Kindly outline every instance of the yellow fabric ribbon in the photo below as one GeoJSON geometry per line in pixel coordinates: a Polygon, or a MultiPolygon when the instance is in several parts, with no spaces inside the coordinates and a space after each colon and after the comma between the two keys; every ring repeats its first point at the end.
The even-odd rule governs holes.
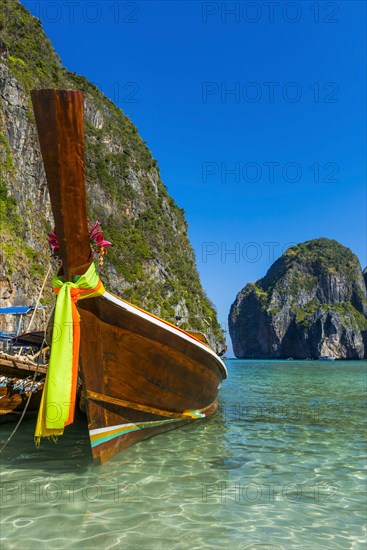
{"type": "Polygon", "coordinates": [[[50,360],[38,416],[35,432],[35,442],[38,447],[42,437],[49,437],[56,440],[58,436],[63,434],[64,427],[72,423],[74,419],[75,403],[77,384],[80,340],[80,317],[76,305],[78,300],[102,295],[105,291],[93,262],[86,272],[75,282],[65,282],[57,275],[53,277],[53,290],[57,295],[50,360]]]}

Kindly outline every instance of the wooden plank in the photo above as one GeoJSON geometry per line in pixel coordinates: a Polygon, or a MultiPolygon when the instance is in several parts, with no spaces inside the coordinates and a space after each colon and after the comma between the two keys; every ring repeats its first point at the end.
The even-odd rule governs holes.
{"type": "Polygon", "coordinates": [[[46,366],[33,364],[27,363],[8,355],[4,355],[0,354],[0,375],[6,375],[17,376],[23,378],[30,375],[28,373],[34,373],[37,369],[40,374],[46,374],[47,370],[46,366]]]}

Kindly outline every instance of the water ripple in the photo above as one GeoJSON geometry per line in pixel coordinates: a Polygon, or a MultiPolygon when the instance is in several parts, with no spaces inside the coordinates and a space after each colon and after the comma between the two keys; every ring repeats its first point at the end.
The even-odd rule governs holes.
{"type": "MultiPolygon", "coordinates": [[[[284,362],[249,362],[229,361],[230,377],[222,387],[220,409],[214,417],[156,437],[135,446],[103,466],[93,466],[84,417],[68,429],[57,445],[46,441],[38,451],[33,446],[34,421],[25,421],[3,455],[0,476],[1,498],[1,550],[82,550],[97,549],[151,550],[232,548],[244,550],[341,549],[365,550],[366,463],[364,459],[366,370],[363,363],[351,362],[329,366],[312,363],[284,362]]],[[[13,428],[2,424],[0,438],[3,442],[13,428]]]]}

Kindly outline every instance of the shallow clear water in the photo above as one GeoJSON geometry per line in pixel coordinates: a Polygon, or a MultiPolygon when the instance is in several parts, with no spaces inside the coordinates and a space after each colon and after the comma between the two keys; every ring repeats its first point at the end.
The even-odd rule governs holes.
{"type": "MultiPolygon", "coordinates": [[[[366,362],[346,362],[246,361],[232,360],[227,362],[230,378],[222,384],[220,411],[212,417],[145,441],[119,455],[103,466],[94,466],[91,460],[87,431],[82,419],[68,430],[56,445],[47,441],[37,450],[33,444],[34,420],[25,421],[1,456],[1,550],[42,549],[203,549],[219,548],[244,549],[365,549],[366,495],[365,437],[366,433],[366,362]]],[[[10,424],[0,426],[0,437],[3,442],[13,428],[10,424]]]]}

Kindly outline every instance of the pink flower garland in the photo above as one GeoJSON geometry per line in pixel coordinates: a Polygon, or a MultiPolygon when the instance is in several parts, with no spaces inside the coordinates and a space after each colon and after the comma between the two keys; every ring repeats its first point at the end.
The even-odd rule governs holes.
{"type": "MultiPolygon", "coordinates": [[[[98,263],[99,269],[102,269],[103,263],[103,257],[107,252],[107,248],[112,245],[110,242],[104,239],[100,222],[98,221],[90,228],[89,232],[91,251],[92,258],[98,258],[98,263]]],[[[52,255],[56,257],[59,256],[59,245],[58,238],[56,233],[56,229],[54,228],[52,233],[48,233],[48,238],[52,251],[52,255]]]]}
{"type": "Polygon", "coordinates": [[[99,221],[96,221],[89,231],[92,254],[92,258],[98,257],[98,263],[100,270],[103,265],[103,255],[107,254],[107,247],[111,246],[111,242],[104,240],[101,225],[99,221]]]}

